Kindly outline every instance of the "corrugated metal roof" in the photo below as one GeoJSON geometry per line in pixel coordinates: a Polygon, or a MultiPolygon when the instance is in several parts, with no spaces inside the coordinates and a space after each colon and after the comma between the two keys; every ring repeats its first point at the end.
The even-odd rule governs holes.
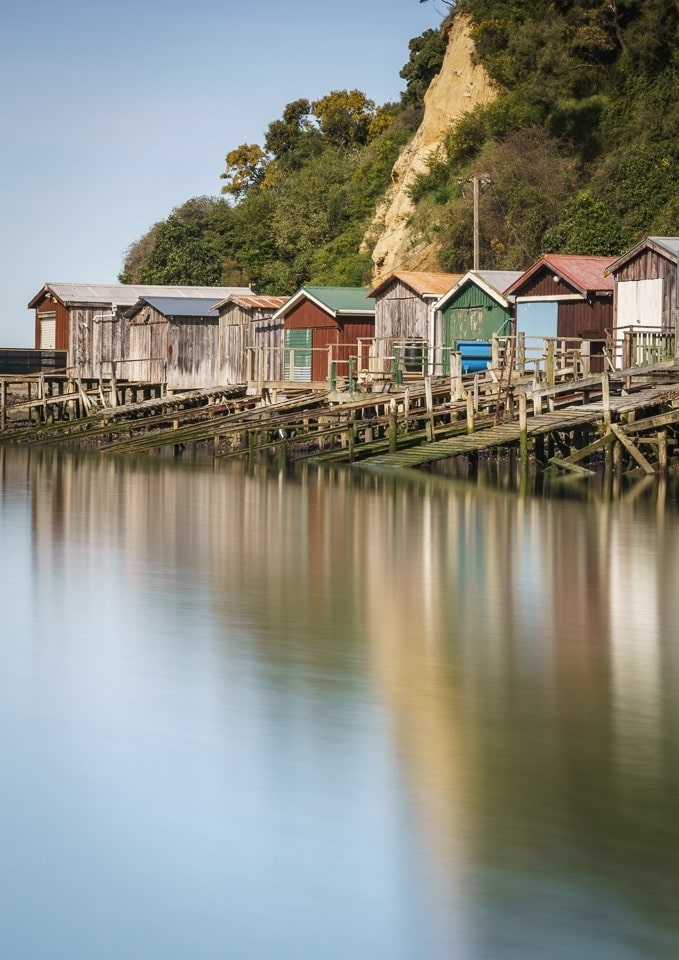
{"type": "Polygon", "coordinates": [[[400,271],[394,271],[381,280],[370,292],[370,296],[374,297],[393,281],[397,280],[414,290],[419,296],[441,296],[449,291],[461,278],[462,274],[454,274],[434,272],[400,271]]]}
{"type": "Polygon", "coordinates": [[[611,274],[617,271],[620,267],[628,262],[636,256],[639,252],[648,247],[654,248],[667,255],[667,257],[675,260],[679,260],[679,237],[670,237],[650,236],[640,241],[629,250],[618,258],[609,264],[606,273],[611,274]]]}
{"type": "Polygon", "coordinates": [[[470,271],[470,274],[478,276],[485,281],[486,284],[501,294],[522,275],[522,271],[512,271],[506,270],[504,271],[480,270],[478,271],[470,271]]]}
{"type": "Polygon", "coordinates": [[[218,313],[214,306],[214,298],[196,297],[166,297],[144,296],[139,299],[132,309],[128,311],[128,315],[134,315],[147,304],[165,317],[205,317],[218,318],[218,313]]]}
{"type": "Polygon", "coordinates": [[[310,296],[318,301],[336,314],[353,313],[374,313],[374,300],[369,297],[369,288],[363,287],[306,286],[301,289],[310,296]]]}
{"type": "Polygon", "coordinates": [[[505,296],[516,294],[521,287],[541,269],[546,267],[550,271],[564,279],[584,296],[597,291],[612,291],[614,285],[612,277],[604,275],[604,271],[612,262],[610,257],[570,255],[564,254],[545,254],[522,274],[504,292],[505,296]]]}
{"type": "Polygon", "coordinates": [[[215,309],[220,310],[230,303],[234,303],[248,309],[266,309],[277,310],[285,304],[289,298],[285,296],[232,294],[215,304],[215,309]]]}
{"type": "Polygon", "coordinates": [[[652,236],[647,239],[666,250],[670,254],[675,257],[679,256],[679,237],[668,237],[652,236]]]}
{"type": "Polygon", "coordinates": [[[56,283],[48,282],[28,304],[29,308],[35,306],[47,292],[51,292],[66,305],[87,304],[102,305],[115,303],[123,307],[133,305],[141,296],[198,297],[213,297],[213,304],[233,293],[251,293],[250,287],[221,287],[178,285],[88,284],[78,283],[56,283]]]}

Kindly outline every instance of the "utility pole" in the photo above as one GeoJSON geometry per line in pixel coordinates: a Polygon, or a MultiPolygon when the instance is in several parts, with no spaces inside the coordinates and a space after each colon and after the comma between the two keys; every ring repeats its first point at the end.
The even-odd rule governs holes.
{"type": "Polygon", "coordinates": [[[479,195],[480,193],[479,178],[474,175],[473,182],[473,269],[478,272],[479,266],[479,239],[480,235],[479,226],[479,195]]]}
{"type": "Polygon", "coordinates": [[[473,187],[473,268],[476,272],[480,266],[480,215],[479,210],[480,202],[480,184],[489,184],[493,182],[486,174],[475,174],[471,179],[460,179],[458,182],[462,184],[468,183],[472,183],[473,187]]]}

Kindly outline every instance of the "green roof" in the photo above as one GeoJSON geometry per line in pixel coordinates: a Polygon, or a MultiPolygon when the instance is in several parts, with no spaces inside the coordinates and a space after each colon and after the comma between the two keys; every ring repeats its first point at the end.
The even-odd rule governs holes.
{"type": "Polygon", "coordinates": [[[375,300],[367,296],[371,288],[367,287],[360,288],[354,287],[326,286],[304,286],[300,292],[306,293],[309,297],[318,301],[329,310],[335,313],[370,313],[375,311],[375,300]]]}

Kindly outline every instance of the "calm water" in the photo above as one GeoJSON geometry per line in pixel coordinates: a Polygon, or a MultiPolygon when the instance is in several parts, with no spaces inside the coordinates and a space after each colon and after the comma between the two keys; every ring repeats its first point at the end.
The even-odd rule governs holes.
{"type": "Polygon", "coordinates": [[[10,960],[486,960],[625,960],[679,958],[679,511],[651,484],[615,500],[523,498],[506,491],[439,478],[397,481],[345,472],[284,477],[156,459],[141,462],[0,448],[0,871],[0,957],[10,960]]]}

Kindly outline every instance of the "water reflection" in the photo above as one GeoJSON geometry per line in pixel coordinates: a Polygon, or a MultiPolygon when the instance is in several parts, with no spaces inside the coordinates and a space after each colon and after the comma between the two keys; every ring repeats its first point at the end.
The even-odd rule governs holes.
{"type": "Polygon", "coordinates": [[[0,593],[9,624],[0,648],[2,784],[12,815],[6,837],[16,889],[0,912],[0,943],[6,956],[308,957],[471,958],[670,957],[679,953],[677,783],[679,660],[676,638],[679,537],[672,493],[647,484],[620,497],[538,498],[434,476],[409,479],[306,468],[293,478],[229,465],[207,467],[149,458],[140,462],[0,448],[0,527],[7,571],[0,593]],[[85,904],[84,953],[72,950],[85,904]],[[29,930],[21,915],[41,917],[29,930]],[[103,935],[116,926],[115,946],[103,935]]]}

